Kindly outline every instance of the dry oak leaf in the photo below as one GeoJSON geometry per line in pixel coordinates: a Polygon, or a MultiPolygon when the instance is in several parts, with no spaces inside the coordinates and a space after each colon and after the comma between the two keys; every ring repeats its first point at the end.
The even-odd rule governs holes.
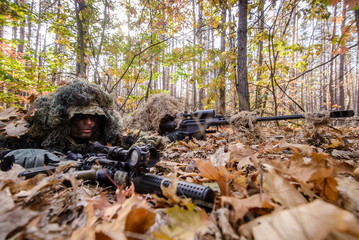
{"type": "Polygon", "coordinates": [[[263,187],[266,193],[271,197],[277,202],[281,204],[282,206],[290,208],[303,204],[307,203],[307,201],[304,197],[289,181],[279,174],[277,172],[273,167],[267,164],[263,164],[266,170],[263,174],[263,187]]]}
{"type": "Polygon", "coordinates": [[[5,121],[10,120],[10,118],[18,117],[19,115],[19,109],[15,107],[9,107],[11,108],[4,109],[4,110],[0,112],[0,121],[4,121],[5,119],[5,121]]]}
{"type": "Polygon", "coordinates": [[[139,234],[143,234],[147,232],[147,231],[155,222],[155,220],[156,214],[144,208],[140,207],[131,210],[127,217],[125,227],[125,232],[128,240],[134,239],[138,239],[139,234]]]}
{"type": "Polygon", "coordinates": [[[313,174],[310,180],[310,182],[314,182],[314,192],[318,193],[323,199],[333,202],[336,202],[338,199],[338,195],[337,182],[335,178],[336,174],[336,169],[334,168],[319,168],[317,172],[313,174]]]}
{"type": "Polygon", "coordinates": [[[168,240],[168,239],[175,240],[181,240],[196,239],[196,236],[204,233],[208,230],[209,226],[209,218],[207,214],[203,209],[195,208],[193,204],[187,204],[186,209],[180,208],[177,204],[173,207],[166,210],[169,218],[169,223],[163,226],[157,231],[153,233],[155,239],[159,239],[168,240]]]}
{"type": "Polygon", "coordinates": [[[359,222],[355,215],[332,204],[325,202],[322,200],[316,200],[310,203],[301,205],[297,207],[277,212],[257,218],[239,227],[239,232],[244,235],[247,239],[265,240],[269,239],[284,240],[290,239],[293,240],[305,240],[309,239],[314,240],[320,240],[327,239],[330,233],[335,233],[336,239],[359,239],[359,222]],[[341,235],[337,235],[338,231],[341,235]]]}
{"type": "Polygon", "coordinates": [[[165,201],[170,203],[170,205],[177,204],[186,204],[190,202],[192,200],[188,198],[186,199],[177,196],[176,192],[177,194],[178,181],[179,181],[175,174],[172,174],[170,177],[170,183],[168,187],[166,187],[163,185],[164,179],[162,183],[161,184],[162,195],[168,199],[165,201]]]}
{"type": "MultiPolygon", "coordinates": [[[[126,233],[125,231],[127,218],[131,211],[137,208],[147,208],[147,205],[145,201],[138,198],[138,195],[133,195],[122,204],[120,203],[113,204],[122,206],[117,208],[116,217],[113,217],[110,222],[104,220],[100,223],[96,224],[97,217],[93,213],[94,209],[93,206],[89,206],[88,217],[88,221],[85,227],[77,230],[72,234],[71,238],[72,240],[83,239],[126,239],[126,233]]],[[[93,205],[90,202],[89,205],[93,205]]]]}
{"type": "Polygon", "coordinates": [[[199,169],[201,177],[207,178],[211,180],[218,181],[222,180],[223,181],[228,182],[232,180],[241,174],[241,172],[239,171],[235,173],[229,173],[225,166],[220,165],[216,168],[213,164],[212,161],[205,161],[201,159],[195,159],[196,163],[196,167],[199,169]]]}
{"type": "Polygon", "coordinates": [[[29,129],[25,126],[28,124],[24,119],[22,119],[18,121],[14,121],[10,123],[4,128],[6,132],[7,135],[13,137],[18,137],[18,138],[23,135],[27,133],[29,129]]]}
{"type": "Polygon", "coordinates": [[[299,150],[300,153],[306,156],[311,156],[313,151],[310,145],[304,144],[295,144],[286,142],[282,142],[279,144],[279,148],[282,149],[295,149],[299,150]]]}
{"type": "Polygon", "coordinates": [[[313,175],[317,173],[321,168],[326,168],[327,164],[333,162],[330,156],[324,153],[319,153],[313,152],[311,159],[307,158],[310,161],[307,163],[299,151],[295,149],[292,149],[293,151],[290,162],[286,163],[281,160],[267,161],[267,163],[273,167],[278,171],[287,174],[296,180],[307,188],[311,188],[313,186],[307,184],[311,179],[313,175]]]}
{"type": "Polygon", "coordinates": [[[98,219],[95,214],[95,210],[93,204],[90,202],[86,207],[84,211],[86,214],[87,212],[87,220],[85,226],[82,228],[78,229],[72,233],[71,238],[71,240],[80,240],[84,239],[95,240],[96,238],[96,234],[94,226],[95,223],[98,219]]]}
{"type": "Polygon", "coordinates": [[[220,176],[212,162],[210,161],[205,162],[204,160],[200,159],[195,159],[196,163],[196,166],[199,170],[202,177],[217,181],[220,179],[220,176]]]}
{"type": "Polygon", "coordinates": [[[242,219],[249,210],[255,208],[260,208],[273,209],[275,205],[272,201],[271,201],[269,196],[265,194],[257,194],[249,197],[248,198],[240,199],[233,197],[222,196],[221,198],[221,202],[222,208],[225,204],[229,204],[233,207],[234,211],[234,222],[236,222],[240,219],[242,219]]]}
{"type": "Polygon", "coordinates": [[[335,178],[337,180],[338,186],[337,186],[340,196],[341,202],[341,206],[345,209],[351,212],[357,216],[358,218],[359,216],[359,182],[354,179],[350,177],[347,177],[339,176],[335,178]]]}

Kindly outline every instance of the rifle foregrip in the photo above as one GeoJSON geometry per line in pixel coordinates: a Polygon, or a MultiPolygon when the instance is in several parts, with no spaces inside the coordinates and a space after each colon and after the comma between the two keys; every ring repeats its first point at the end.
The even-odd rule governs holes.
{"type": "MultiPolygon", "coordinates": [[[[215,193],[211,188],[197,184],[182,181],[178,181],[178,183],[176,195],[182,197],[188,197],[193,199],[193,202],[200,206],[204,207],[208,209],[212,209],[214,203],[215,197],[215,193]]],[[[169,178],[167,178],[150,174],[141,175],[133,178],[133,182],[135,186],[135,191],[139,193],[154,193],[163,196],[161,188],[161,182],[166,187],[168,187],[171,181],[169,178]]]]}

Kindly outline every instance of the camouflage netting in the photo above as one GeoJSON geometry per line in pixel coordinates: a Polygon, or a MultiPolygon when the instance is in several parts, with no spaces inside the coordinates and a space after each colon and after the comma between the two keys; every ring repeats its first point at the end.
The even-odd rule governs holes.
{"type": "Polygon", "coordinates": [[[328,111],[322,111],[318,113],[306,113],[304,114],[306,121],[306,122],[305,126],[309,129],[315,129],[319,127],[328,125],[330,122],[331,121],[330,116],[330,112],[328,111]]]}
{"type": "Polygon", "coordinates": [[[183,107],[181,103],[175,98],[171,96],[164,94],[157,94],[150,97],[146,103],[133,112],[132,116],[124,125],[124,127],[129,128],[139,129],[145,131],[154,131],[159,132],[159,127],[161,122],[165,117],[169,115],[175,117],[175,122],[180,122],[179,114],[183,112],[183,107]]]}
{"type": "Polygon", "coordinates": [[[306,122],[305,120],[304,128],[306,131],[309,138],[307,140],[309,143],[317,146],[323,144],[330,144],[330,139],[326,138],[327,132],[327,128],[326,130],[325,126],[328,126],[331,121],[330,116],[330,112],[328,111],[322,111],[318,113],[305,113],[304,115],[306,122]]]}
{"type": "Polygon", "coordinates": [[[113,100],[111,96],[103,91],[98,85],[92,84],[80,79],[76,79],[69,85],[61,87],[54,93],[38,98],[35,102],[36,113],[31,120],[32,126],[30,127],[29,134],[34,138],[44,139],[41,146],[47,149],[60,151],[64,149],[66,140],[65,139],[69,134],[71,130],[69,116],[69,109],[72,107],[84,107],[94,105],[101,108],[106,115],[103,119],[104,123],[103,131],[101,131],[91,140],[96,140],[105,143],[113,143],[119,146],[121,128],[120,127],[118,114],[113,109],[113,100]]]}
{"type": "Polygon", "coordinates": [[[241,111],[241,112],[231,117],[230,122],[232,123],[231,125],[232,129],[234,129],[236,133],[240,138],[244,138],[247,139],[248,137],[254,139],[264,140],[266,137],[263,132],[260,126],[256,124],[257,121],[255,113],[246,111],[241,111]]]}

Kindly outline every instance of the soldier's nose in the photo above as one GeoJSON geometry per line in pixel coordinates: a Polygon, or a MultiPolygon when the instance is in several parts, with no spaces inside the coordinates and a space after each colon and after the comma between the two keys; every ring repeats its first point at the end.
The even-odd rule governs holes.
{"type": "Polygon", "coordinates": [[[85,121],[83,122],[90,125],[94,123],[94,119],[92,117],[88,116],[86,116],[83,121],[85,121]]]}

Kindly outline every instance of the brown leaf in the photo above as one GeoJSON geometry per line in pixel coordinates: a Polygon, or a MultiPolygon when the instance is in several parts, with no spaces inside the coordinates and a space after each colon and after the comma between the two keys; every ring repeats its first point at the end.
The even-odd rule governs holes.
{"type": "Polygon", "coordinates": [[[134,194],[135,194],[135,188],[133,183],[132,181],[130,187],[123,189],[123,187],[122,186],[116,190],[116,199],[118,203],[123,203],[126,199],[134,194]]]}
{"type": "Polygon", "coordinates": [[[231,168],[235,162],[241,162],[243,158],[244,159],[247,158],[252,155],[254,154],[254,152],[252,148],[248,146],[239,143],[236,144],[229,147],[231,151],[230,154],[228,163],[228,167],[231,168]]]}
{"type": "Polygon", "coordinates": [[[171,205],[176,204],[185,204],[190,202],[192,200],[188,199],[183,199],[176,195],[178,183],[178,179],[176,176],[176,174],[172,174],[170,178],[170,183],[168,187],[165,187],[161,182],[161,188],[163,196],[165,196],[168,200],[168,201],[171,205]]]}
{"type": "Polygon", "coordinates": [[[229,209],[225,208],[221,208],[216,211],[218,215],[218,224],[224,236],[224,239],[231,239],[235,240],[239,239],[238,235],[235,232],[233,228],[230,223],[231,217],[231,213],[229,209]]]}
{"type": "Polygon", "coordinates": [[[96,209],[103,210],[107,208],[112,206],[112,204],[106,199],[106,195],[105,193],[101,191],[100,194],[100,199],[95,199],[91,198],[86,200],[91,203],[93,203],[92,204],[95,210],[96,209]]]}
{"type": "Polygon", "coordinates": [[[28,124],[24,119],[22,119],[18,121],[14,121],[10,123],[4,128],[6,132],[7,135],[13,137],[19,137],[27,133],[29,129],[25,126],[28,124]]]}
{"type": "Polygon", "coordinates": [[[351,212],[357,216],[358,218],[359,216],[359,182],[354,179],[350,177],[347,177],[339,176],[335,178],[337,180],[338,186],[337,186],[340,196],[341,202],[341,206],[342,204],[343,208],[351,212]]]}
{"type": "Polygon", "coordinates": [[[110,222],[106,221],[103,222],[103,223],[96,226],[96,233],[101,233],[105,235],[109,239],[126,239],[125,230],[126,220],[128,215],[132,210],[133,209],[137,207],[141,207],[146,208],[147,206],[146,202],[144,200],[140,200],[137,195],[132,195],[131,197],[126,200],[123,204],[117,203],[114,205],[121,205],[121,208],[118,208],[118,210],[116,214],[116,218],[113,218],[110,222]]]}
{"type": "Polygon", "coordinates": [[[4,212],[1,211],[0,218],[0,239],[10,239],[9,234],[18,229],[20,229],[25,228],[25,227],[31,220],[32,219],[38,215],[38,213],[33,211],[28,208],[23,208],[19,206],[10,211],[4,212]]]}
{"type": "Polygon", "coordinates": [[[305,239],[318,240],[327,239],[330,233],[339,232],[348,237],[343,239],[355,239],[359,238],[359,222],[354,215],[332,204],[320,200],[316,200],[310,203],[301,205],[297,207],[277,212],[257,218],[250,222],[240,226],[239,231],[242,234],[248,239],[264,240],[271,239],[285,240],[288,239],[305,239]]]}
{"type": "Polygon", "coordinates": [[[138,239],[136,238],[132,238],[130,233],[144,234],[155,222],[155,217],[156,215],[152,212],[146,209],[142,208],[136,208],[131,210],[131,211],[127,216],[125,228],[126,236],[128,236],[128,239],[138,239]]]}
{"type": "Polygon", "coordinates": [[[335,179],[336,174],[336,170],[333,168],[320,168],[317,172],[313,174],[310,180],[310,181],[314,183],[314,188],[315,192],[319,194],[324,199],[333,202],[337,201],[338,197],[337,181],[335,179]]]}
{"type": "Polygon", "coordinates": [[[227,182],[220,180],[219,182],[218,180],[218,185],[220,189],[221,195],[224,196],[233,196],[233,194],[229,187],[229,184],[227,182]]]}
{"type": "Polygon", "coordinates": [[[196,166],[199,170],[202,177],[209,178],[209,179],[218,181],[220,179],[220,175],[219,175],[211,161],[208,161],[206,162],[201,159],[196,159],[196,166]]]}
{"type": "Polygon", "coordinates": [[[296,144],[285,142],[281,142],[279,146],[280,149],[295,149],[299,150],[300,153],[307,156],[311,156],[313,151],[311,147],[312,146],[310,146],[306,144],[296,144]]]}
{"type": "Polygon", "coordinates": [[[0,112],[0,120],[2,121],[6,121],[12,119],[10,118],[18,117],[19,115],[19,109],[15,107],[9,107],[11,108],[4,109],[4,110],[0,112]]]}
{"type": "Polygon", "coordinates": [[[92,203],[89,203],[86,207],[84,211],[87,213],[87,220],[86,225],[82,228],[78,229],[72,233],[71,238],[71,240],[85,240],[83,239],[95,240],[96,238],[94,224],[97,220],[97,217],[95,216],[94,207],[92,203]]]}
{"type": "Polygon", "coordinates": [[[225,204],[229,204],[233,207],[234,211],[234,222],[236,222],[240,219],[242,219],[249,210],[253,208],[262,208],[273,209],[274,205],[266,194],[257,194],[250,197],[244,199],[240,199],[233,197],[222,196],[221,199],[221,205],[224,206],[225,204]]]}
{"type": "Polygon", "coordinates": [[[206,232],[209,226],[209,220],[208,216],[204,210],[199,210],[198,208],[194,208],[194,204],[188,204],[185,209],[181,208],[177,205],[173,207],[166,210],[170,221],[168,225],[162,225],[159,231],[154,232],[155,239],[168,239],[179,240],[196,239],[196,236],[200,233],[206,232]]]}
{"type": "Polygon", "coordinates": [[[282,206],[290,208],[303,204],[307,203],[307,201],[299,191],[287,180],[276,172],[274,168],[264,163],[267,171],[263,173],[263,186],[266,193],[270,196],[277,202],[279,202],[282,206]]]}

